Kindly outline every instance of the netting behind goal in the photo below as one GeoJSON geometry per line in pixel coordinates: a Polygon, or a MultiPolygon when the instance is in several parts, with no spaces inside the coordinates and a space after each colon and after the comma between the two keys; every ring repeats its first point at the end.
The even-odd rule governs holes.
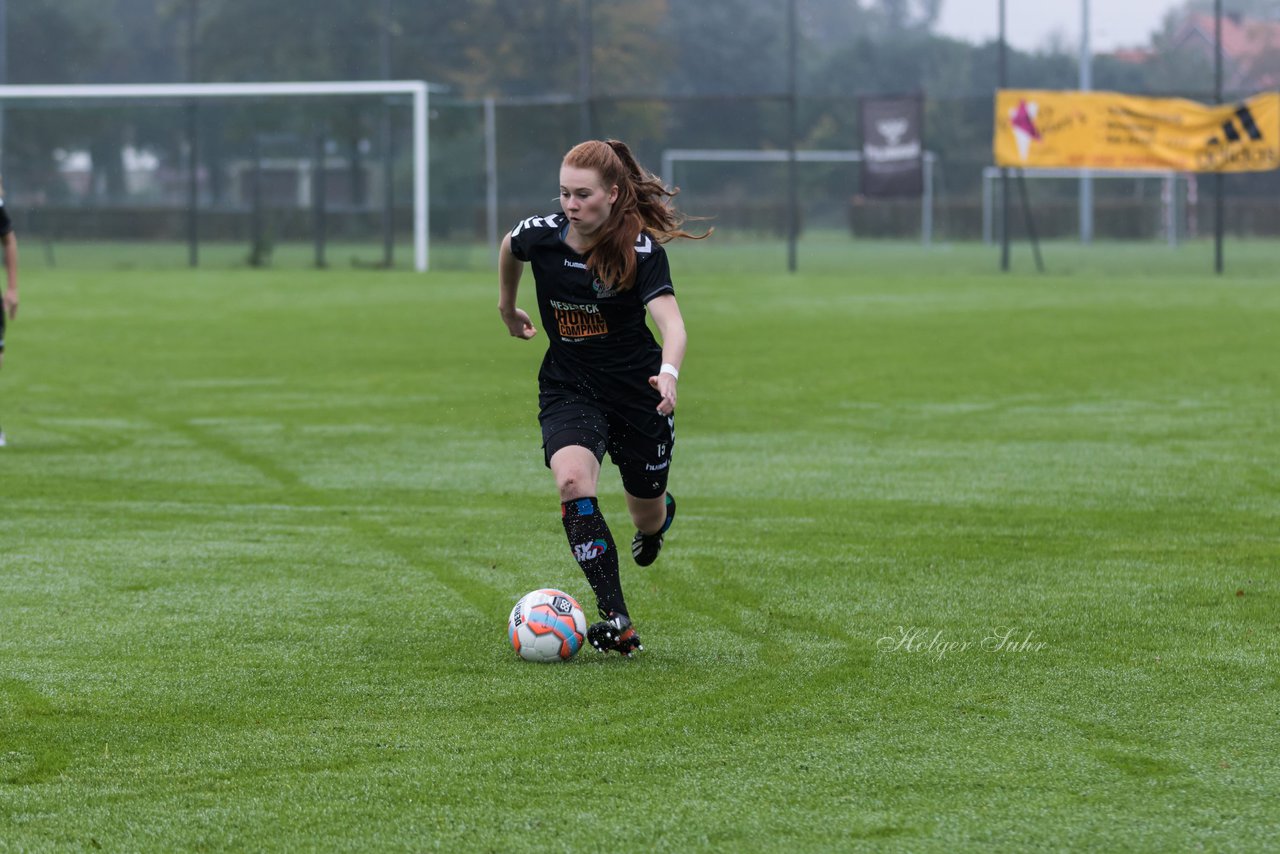
{"type": "MultiPolygon", "coordinates": [[[[839,233],[857,238],[905,238],[914,234],[926,245],[934,239],[936,190],[935,173],[937,158],[932,152],[925,152],[923,160],[923,193],[919,198],[872,199],[861,193],[861,152],[854,150],[800,150],[795,153],[795,197],[800,231],[839,233]]],[[[790,228],[791,184],[791,152],[780,150],[714,149],[667,149],[662,154],[662,175],[668,184],[681,187],[681,204],[692,210],[706,211],[716,222],[739,232],[785,236],[790,228]]]]}
{"type": "Polygon", "coordinates": [[[427,203],[425,84],[401,81],[372,81],[367,83],[257,84],[196,87],[115,87],[119,94],[105,94],[112,87],[43,87],[57,94],[32,93],[33,87],[5,87],[3,171],[6,203],[25,244],[48,264],[91,262],[154,266],[173,264],[305,266],[351,264],[426,268],[429,210],[427,203]]]}
{"type": "MultiPolygon", "coordinates": [[[[1084,171],[1076,169],[1027,169],[1021,171],[1033,224],[1038,236],[1045,239],[1070,238],[1117,240],[1158,241],[1173,246],[1184,240],[1202,235],[1201,222],[1210,223],[1207,213],[1201,210],[1200,187],[1196,176],[1171,172],[1133,171],[1084,171]],[[1081,180],[1085,175],[1092,180],[1092,206],[1081,201],[1081,180]]],[[[999,242],[1002,225],[1001,168],[987,167],[983,172],[982,197],[982,234],[985,243],[999,242]]],[[[1027,219],[1021,205],[1018,170],[1007,170],[1010,183],[1009,232],[1021,240],[1027,233],[1027,219]]]]}

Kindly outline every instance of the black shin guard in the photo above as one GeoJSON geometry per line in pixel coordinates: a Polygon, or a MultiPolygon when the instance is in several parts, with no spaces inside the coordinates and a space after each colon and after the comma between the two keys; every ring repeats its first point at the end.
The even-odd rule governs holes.
{"type": "Polygon", "coordinates": [[[571,550],[596,596],[599,612],[606,618],[612,613],[627,614],[620,581],[618,556],[611,533],[600,511],[596,497],[585,497],[562,503],[562,520],[571,550]]]}

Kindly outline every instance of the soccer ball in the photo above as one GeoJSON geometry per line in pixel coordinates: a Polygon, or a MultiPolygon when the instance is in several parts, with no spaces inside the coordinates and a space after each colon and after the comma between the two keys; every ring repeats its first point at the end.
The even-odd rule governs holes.
{"type": "Polygon", "coordinates": [[[526,660],[540,662],[567,661],[575,655],[584,643],[587,627],[585,614],[578,602],[571,595],[556,589],[539,589],[526,594],[515,605],[510,614],[508,625],[509,639],[516,652],[526,660]]]}

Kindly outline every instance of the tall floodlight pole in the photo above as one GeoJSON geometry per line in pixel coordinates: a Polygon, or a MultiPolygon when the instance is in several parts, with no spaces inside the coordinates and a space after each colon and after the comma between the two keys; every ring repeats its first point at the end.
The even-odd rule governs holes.
{"type": "MultiPolygon", "coordinates": [[[[1092,174],[1086,168],[1080,178],[1079,191],[1079,229],[1081,242],[1085,244],[1091,243],[1094,231],[1094,202],[1092,174]]],[[[1090,0],[1081,0],[1081,12],[1082,16],[1080,50],[1079,87],[1082,92],[1092,90],[1090,23],[1090,0]]]]}
{"type": "MultiPolygon", "coordinates": [[[[1001,167],[1000,173],[1001,177],[1001,271],[1008,271],[1010,259],[1009,234],[1009,171],[1007,167],[1001,167]]],[[[998,8],[999,24],[998,57],[998,87],[1003,90],[1007,83],[1006,28],[1005,0],[999,0],[998,8]]]]}
{"type": "MultiPolygon", "coordinates": [[[[1215,273],[1222,274],[1224,266],[1223,251],[1224,229],[1224,174],[1219,170],[1215,175],[1215,273]]],[[[1222,41],[1222,0],[1215,0],[1214,10],[1215,24],[1215,103],[1219,104],[1223,103],[1223,64],[1222,41]]]]}
{"type": "Polygon", "coordinates": [[[797,255],[797,245],[799,229],[799,200],[797,182],[798,89],[797,50],[798,30],[796,0],[788,0],[787,12],[788,20],[788,203],[788,272],[796,272],[798,266],[797,255]]]}
{"type": "MultiPolygon", "coordinates": [[[[383,266],[388,269],[392,268],[394,261],[394,193],[392,119],[390,102],[384,101],[380,118],[382,142],[383,176],[383,266]]],[[[384,0],[382,12],[383,20],[380,34],[381,60],[380,65],[381,77],[384,81],[392,79],[392,0],[384,0]]]]}
{"type": "MultiPolygon", "coordinates": [[[[7,84],[7,5],[6,0],[0,0],[0,85],[7,84]]],[[[0,101],[0,176],[3,172],[4,138],[4,105],[0,101]]]]}
{"type": "MultiPolygon", "coordinates": [[[[198,171],[199,167],[198,150],[199,115],[196,100],[191,100],[186,104],[188,144],[188,183],[187,226],[189,266],[193,268],[198,266],[198,204],[199,200],[198,183],[198,171]]],[[[195,83],[197,76],[197,49],[199,4],[198,0],[189,0],[187,24],[187,83],[195,83]]]]}
{"type": "Polygon", "coordinates": [[[585,140],[593,138],[592,95],[592,62],[593,44],[591,0],[579,0],[579,79],[581,139],[585,140]]]}

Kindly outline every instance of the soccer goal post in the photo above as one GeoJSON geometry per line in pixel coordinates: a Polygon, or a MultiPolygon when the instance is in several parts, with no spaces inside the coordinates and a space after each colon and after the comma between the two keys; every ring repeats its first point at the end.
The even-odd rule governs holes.
{"type": "Polygon", "coordinates": [[[337,96],[409,96],[412,102],[414,267],[420,272],[428,271],[429,265],[429,172],[428,98],[431,91],[441,91],[441,87],[421,81],[405,80],[375,81],[266,82],[159,84],[33,85],[0,85],[0,106],[13,101],[54,100],[183,101],[193,99],[256,99],[337,96]]]}

